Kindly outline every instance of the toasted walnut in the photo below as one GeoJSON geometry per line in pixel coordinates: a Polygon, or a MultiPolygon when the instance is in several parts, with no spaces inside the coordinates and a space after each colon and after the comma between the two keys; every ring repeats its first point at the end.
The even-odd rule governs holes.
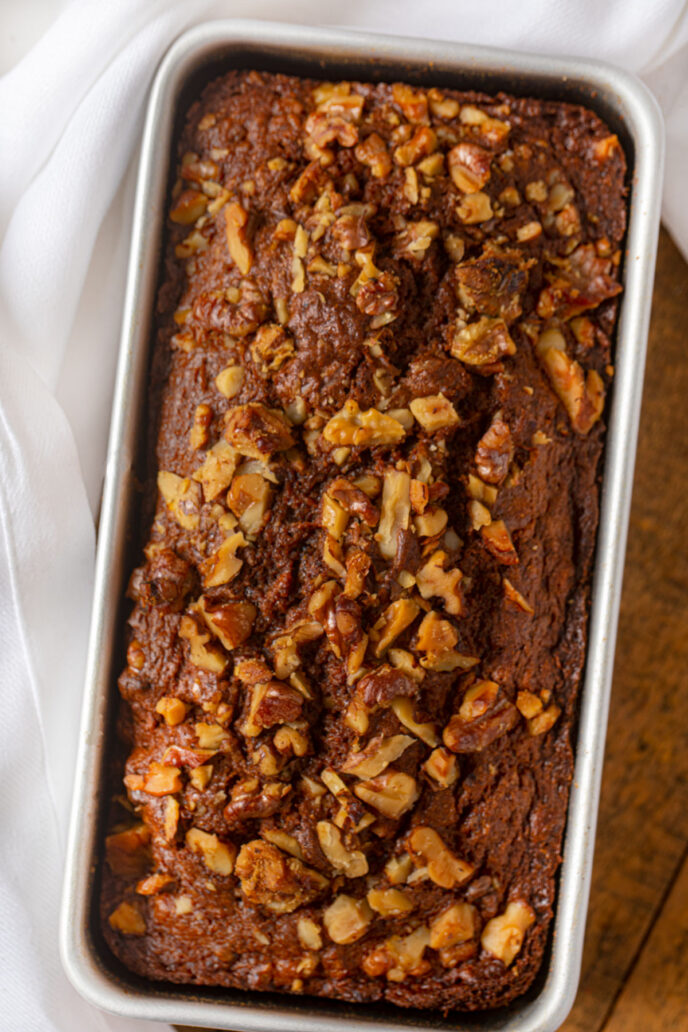
{"type": "Polygon", "coordinates": [[[385,816],[396,819],[412,807],[419,795],[419,790],[414,778],[397,770],[388,770],[374,778],[355,785],[353,791],[362,801],[370,805],[385,816]]]}
{"type": "Polygon", "coordinates": [[[300,716],[304,700],[300,692],[284,682],[272,679],[264,683],[254,684],[251,691],[251,702],[249,712],[241,728],[242,734],[248,737],[255,737],[264,729],[295,720],[300,716]]]}
{"type": "Polygon", "coordinates": [[[226,876],[231,874],[236,856],[236,848],[233,844],[220,841],[217,835],[205,832],[200,829],[191,827],[187,832],[185,839],[187,847],[194,853],[201,855],[205,864],[213,873],[226,876]]]}
{"type": "Polygon", "coordinates": [[[226,238],[229,254],[239,270],[242,276],[247,275],[251,268],[253,256],[247,240],[247,231],[248,215],[244,208],[237,202],[231,202],[224,208],[226,238]]]}
{"type": "Polygon", "coordinates": [[[438,747],[433,750],[428,758],[421,767],[441,788],[447,788],[456,783],[459,773],[456,756],[443,747],[438,747]]]}
{"type": "Polygon", "coordinates": [[[412,123],[419,123],[426,122],[428,118],[428,99],[426,94],[419,90],[415,90],[407,84],[395,83],[392,87],[392,96],[394,101],[400,108],[405,118],[412,123]]]}
{"type": "Polygon", "coordinates": [[[279,753],[283,755],[301,757],[307,754],[310,744],[307,735],[295,728],[288,726],[283,726],[278,729],[274,736],[273,741],[275,747],[279,753]]]}
{"type": "Polygon", "coordinates": [[[338,446],[345,445],[365,447],[396,444],[405,437],[406,431],[402,424],[396,419],[373,408],[362,411],[352,398],[345,402],[343,409],[330,419],[323,429],[322,436],[327,443],[338,446]]]}
{"type": "MultiPolygon", "coordinates": [[[[279,811],[284,797],[290,793],[291,785],[277,781],[267,781],[261,786],[257,778],[249,778],[236,783],[232,789],[230,802],[224,807],[223,814],[229,826],[240,825],[246,821],[267,818],[279,811]]],[[[263,757],[267,756],[267,749],[264,748],[263,757]]]]}
{"type": "Polygon", "coordinates": [[[193,424],[189,436],[190,445],[192,449],[197,450],[204,447],[207,443],[209,435],[209,429],[213,416],[213,412],[210,406],[206,404],[200,404],[195,408],[193,424]]]}
{"type": "Polygon", "coordinates": [[[460,421],[452,403],[441,393],[440,394],[417,398],[411,401],[409,406],[415,418],[426,432],[433,433],[439,430],[445,430],[459,425],[460,421]]]}
{"type": "Polygon", "coordinates": [[[448,516],[446,511],[440,507],[436,506],[430,506],[421,514],[415,517],[413,521],[417,536],[422,537],[435,538],[444,532],[447,526],[448,520],[448,516]]]}
{"type": "Polygon", "coordinates": [[[484,544],[500,563],[507,565],[514,565],[519,563],[519,558],[508,530],[503,520],[497,520],[481,527],[480,532],[484,544]]]}
{"type": "Polygon", "coordinates": [[[513,961],[521,949],[525,933],[535,920],[535,914],[531,907],[523,901],[518,900],[508,904],[504,913],[488,921],[483,930],[481,937],[481,944],[486,951],[499,959],[508,967],[513,961]]]}
{"type": "Polygon", "coordinates": [[[204,791],[212,778],[213,768],[212,764],[205,764],[196,767],[190,771],[189,776],[190,783],[199,791],[204,791]]]}
{"type": "Polygon", "coordinates": [[[161,872],[157,872],[139,881],[136,886],[136,892],[141,895],[147,896],[154,895],[163,890],[174,883],[175,879],[170,875],[164,874],[161,872]]]}
{"type": "Polygon", "coordinates": [[[430,969],[430,964],[422,958],[430,940],[430,933],[427,927],[421,926],[405,936],[393,935],[363,959],[361,966],[365,973],[372,977],[378,977],[384,973],[389,981],[402,982],[409,976],[415,977],[423,975],[430,969]]]}
{"type": "Polygon", "coordinates": [[[380,657],[394,640],[414,621],[420,611],[419,605],[410,599],[402,598],[388,606],[374,625],[371,631],[371,640],[374,644],[374,652],[376,657],[380,657]]]}
{"type": "Polygon", "coordinates": [[[392,162],[384,142],[378,134],[373,132],[358,144],[355,149],[355,156],[362,163],[370,168],[372,176],[379,179],[386,177],[392,169],[392,162]]]}
{"type": "Polygon", "coordinates": [[[179,724],[184,720],[189,708],[182,700],[171,696],[164,696],[158,700],[154,710],[162,716],[168,726],[175,726],[179,724]]]}
{"type": "Polygon", "coordinates": [[[503,578],[502,582],[506,599],[513,604],[526,613],[533,614],[534,610],[524,597],[513,585],[507,578],[503,578]]]}
{"type": "Polygon", "coordinates": [[[342,764],[341,769],[344,773],[352,774],[361,779],[372,778],[378,775],[400,756],[415,741],[411,736],[401,734],[388,737],[379,735],[370,740],[363,750],[350,754],[346,761],[342,764]]]}
{"type": "Polygon", "coordinates": [[[457,207],[456,212],[457,216],[464,224],[469,225],[477,224],[487,221],[493,217],[493,212],[491,202],[489,195],[481,191],[465,194],[462,201],[457,207]]]}
{"type": "Polygon", "coordinates": [[[108,922],[113,930],[125,935],[141,936],[146,934],[146,926],[145,919],[136,905],[127,901],[123,901],[108,917],[108,922]]]}
{"type": "Polygon", "coordinates": [[[395,470],[390,470],[385,473],[381,506],[381,517],[376,538],[378,542],[381,554],[387,559],[393,559],[397,552],[399,531],[408,530],[410,513],[410,485],[411,479],[408,473],[395,470]]]}
{"type": "Polygon", "coordinates": [[[218,605],[212,604],[202,595],[196,604],[197,610],[213,633],[217,636],[224,647],[230,651],[236,648],[247,640],[251,633],[257,613],[256,609],[252,604],[245,601],[233,601],[218,605]]]}
{"type": "Polygon", "coordinates": [[[135,877],[139,877],[147,871],[151,863],[150,842],[150,830],[144,823],[139,823],[130,828],[107,836],[106,841],[106,856],[108,864],[115,875],[131,880],[135,877]]]}
{"type": "Polygon", "coordinates": [[[342,147],[353,147],[358,141],[359,136],[357,127],[349,119],[349,112],[342,114],[337,114],[332,110],[319,110],[311,113],[306,120],[304,127],[306,135],[306,153],[311,158],[319,157],[323,165],[330,164],[333,158],[332,152],[327,150],[327,145],[335,141],[342,147]]]}
{"type": "Polygon", "coordinates": [[[586,435],[601,415],[604,407],[604,385],[598,373],[594,369],[589,369],[586,377],[581,366],[564,351],[552,346],[547,346],[547,339],[542,336],[538,345],[538,355],[556,394],[564,406],[575,430],[582,435],[586,435]]]}
{"type": "Polygon", "coordinates": [[[413,869],[413,862],[407,852],[400,856],[394,856],[389,859],[385,865],[384,870],[385,876],[391,885],[397,885],[404,884],[411,873],[413,869]]]}
{"type": "Polygon", "coordinates": [[[537,736],[546,733],[555,723],[561,713],[561,708],[557,705],[552,703],[540,713],[533,716],[528,720],[528,727],[529,733],[533,736],[537,736]]]}
{"type": "Polygon", "coordinates": [[[262,906],[275,914],[292,913],[298,907],[313,900],[322,893],[328,884],[327,879],[294,857],[286,856],[274,845],[258,840],[253,840],[241,846],[235,865],[235,873],[240,880],[243,893],[250,903],[262,906]]]}
{"type": "Polygon", "coordinates": [[[424,617],[418,629],[416,644],[416,650],[437,655],[454,648],[458,641],[458,635],[455,628],[451,622],[443,619],[432,609],[424,617]]]}
{"type": "Polygon", "coordinates": [[[450,346],[451,354],[467,365],[479,367],[492,366],[506,356],[515,354],[516,346],[509,333],[508,328],[503,319],[483,316],[479,320],[457,328],[452,337],[450,346]]]}
{"type": "Polygon", "coordinates": [[[368,891],[366,898],[372,909],[384,917],[391,917],[400,916],[411,911],[415,904],[408,894],[396,888],[373,888],[368,891]]]}
{"type": "Polygon", "coordinates": [[[153,761],[150,765],[149,769],[144,776],[143,785],[143,792],[157,797],[174,794],[180,792],[182,788],[180,772],[176,767],[153,761]]]}
{"type": "Polygon", "coordinates": [[[235,577],[241,568],[242,560],[237,557],[236,553],[238,548],[246,546],[247,542],[242,532],[236,532],[225,539],[217,550],[198,565],[202,575],[204,588],[216,587],[227,583],[235,577]]]}
{"type": "Polygon", "coordinates": [[[309,918],[303,916],[299,918],[297,926],[297,934],[300,942],[306,949],[313,950],[320,950],[323,946],[321,931],[316,922],[309,918]]]}
{"type": "Polygon", "coordinates": [[[210,724],[206,722],[199,722],[193,725],[198,741],[201,750],[207,750],[212,753],[217,752],[226,742],[228,737],[226,729],[220,724],[216,723],[210,724]]]}
{"type": "Polygon", "coordinates": [[[180,809],[178,800],[172,796],[168,796],[165,800],[163,832],[167,842],[172,841],[176,836],[179,819],[180,809]]]}
{"type": "Polygon", "coordinates": [[[157,485],[168,509],[180,526],[187,530],[195,530],[199,527],[200,516],[199,511],[201,502],[199,486],[188,478],[181,477],[171,472],[160,471],[157,477],[157,485]]]}
{"type": "Polygon", "coordinates": [[[225,438],[240,453],[254,459],[268,458],[276,452],[285,451],[293,446],[295,441],[283,416],[267,408],[262,403],[251,403],[232,408],[226,416],[225,438]]]}
{"type": "Polygon", "coordinates": [[[503,419],[495,417],[490,426],[478,443],[475,460],[477,469],[481,478],[491,484],[501,484],[507,475],[514,451],[510,428],[503,419]]]}
{"type": "Polygon", "coordinates": [[[479,532],[482,528],[491,524],[492,520],[491,514],[488,508],[479,501],[472,499],[469,503],[468,510],[473,530],[479,532]]]}
{"type": "Polygon", "coordinates": [[[338,944],[347,944],[355,942],[364,936],[373,918],[373,913],[365,899],[358,899],[341,893],[323,913],[323,922],[330,939],[338,944]]]}
{"type": "Polygon", "coordinates": [[[474,937],[477,929],[478,915],[476,908],[471,904],[464,902],[454,904],[442,912],[432,923],[430,927],[430,947],[437,950],[462,943],[474,937]]]}
{"type": "MultiPolygon", "coordinates": [[[[410,221],[405,222],[403,229],[395,236],[395,245],[398,254],[403,255],[411,259],[415,258],[419,260],[423,259],[431,244],[439,236],[439,228],[436,222],[428,220],[419,220],[414,222],[410,221]]],[[[413,171],[409,169],[407,173],[413,171]]]]}
{"type": "Polygon", "coordinates": [[[401,167],[411,166],[423,158],[432,154],[437,148],[437,136],[434,130],[426,126],[419,127],[410,139],[396,148],[394,152],[394,161],[401,167]]]}
{"type": "Polygon", "coordinates": [[[257,473],[235,475],[227,496],[227,503],[232,512],[238,517],[241,528],[251,539],[256,536],[263,527],[271,498],[271,490],[269,485],[263,477],[257,473]]]}
{"type": "Polygon", "coordinates": [[[520,713],[527,719],[531,718],[542,712],[543,708],[542,700],[538,696],[531,692],[526,690],[522,690],[517,693],[516,705],[520,713]]]}
{"type": "Polygon", "coordinates": [[[447,553],[441,550],[437,550],[430,557],[427,562],[416,574],[416,583],[423,599],[438,597],[442,599],[449,614],[457,616],[463,613],[463,600],[460,588],[460,584],[463,578],[462,572],[457,568],[444,571],[444,565],[448,558],[447,553]]]}
{"type": "Polygon", "coordinates": [[[327,821],[319,821],[316,825],[316,831],[321,849],[327,860],[335,869],[349,878],[355,878],[360,877],[368,873],[368,862],[364,853],[359,850],[347,850],[343,843],[341,832],[336,826],[327,821]]]}
{"type": "Polygon", "coordinates": [[[420,866],[425,867],[431,880],[442,887],[448,889],[455,888],[471,877],[474,867],[455,856],[435,830],[426,826],[417,826],[410,832],[407,847],[414,861],[420,866]]]}
{"type": "Polygon", "coordinates": [[[502,696],[495,682],[480,679],[468,689],[463,698],[458,714],[452,716],[443,733],[444,744],[455,753],[470,753],[480,751],[511,729],[518,723],[519,718],[518,709],[502,696]]]}
{"type": "Polygon", "coordinates": [[[294,345],[292,337],[278,324],[271,323],[262,325],[259,329],[250,350],[254,362],[264,376],[273,371],[278,371],[286,361],[294,355],[294,345]]]}
{"type": "Polygon", "coordinates": [[[212,636],[207,628],[195,614],[185,614],[181,619],[178,632],[180,637],[189,641],[190,649],[190,661],[196,666],[213,673],[222,673],[227,665],[227,658],[219,647],[211,640],[212,636]]]}
{"type": "Polygon", "coordinates": [[[357,693],[368,707],[384,706],[399,696],[407,696],[416,694],[418,689],[417,681],[402,670],[385,663],[359,680],[356,686],[357,693]]]}
{"type": "Polygon", "coordinates": [[[170,212],[170,219],[174,222],[181,225],[189,225],[196,222],[204,213],[208,204],[208,198],[202,193],[196,190],[186,189],[180,194],[170,212]]]}
{"type": "Polygon", "coordinates": [[[379,512],[364,491],[344,478],[340,477],[332,482],[328,488],[327,495],[336,502],[347,512],[362,519],[367,525],[372,527],[376,526],[379,518],[379,512]]]}
{"type": "Polygon", "coordinates": [[[400,723],[428,745],[434,747],[438,742],[435,725],[431,723],[418,723],[414,717],[414,709],[412,699],[401,696],[392,701],[391,707],[400,723]]]}
{"type": "Polygon", "coordinates": [[[202,485],[204,498],[207,502],[215,500],[230,484],[239,460],[239,454],[227,441],[221,440],[206,452],[204,462],[193,474],[193,479],[202,485]]]}
{"type": "Polygon", "coordinates": [[[241,389],[244,379],[244,370],[242,366],[238,365],[228,365],[219,373],[215,379],[215,383],[220,393],[225,397],[230,399],[238,394],[241,389]]]}
{"type": "Polygon", "coordinates": [[[491,174],[491,156],[490,152],[475,144],[463,142],[449,150],[447,157],[450,175],[455,185],[466,194],[476,194],[488,181],[491,174]]]}

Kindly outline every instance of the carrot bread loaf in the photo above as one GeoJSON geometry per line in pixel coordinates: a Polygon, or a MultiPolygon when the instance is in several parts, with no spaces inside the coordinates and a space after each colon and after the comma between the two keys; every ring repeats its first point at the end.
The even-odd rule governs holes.
{"type": "Polygon", "coordinates": [[[538,971],[546,943],[572,770],[572,733],[584,655],[602,445],[625,216],[625,161],[619,142],[593,112],[565,103],[396,85],[322,82],[236,70],[211,84],[188,114],[169,211],[168,251],[158,308],[156,362],[166,364],[157,429],[157,502],[142,564],[132,575],[127,666],[120,678],[128,803],[112,819],[103,874],[103,925],[112,950],[131,970],[155,979],[448,1009],[496,1007],[525,991],[538,971]]]}

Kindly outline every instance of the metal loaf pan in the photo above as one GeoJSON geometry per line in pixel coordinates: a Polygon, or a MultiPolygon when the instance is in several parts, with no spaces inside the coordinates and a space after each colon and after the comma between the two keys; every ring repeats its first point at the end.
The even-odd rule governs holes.
{"type": "Polygon", "coordinates": [[[657,104],[639,81],[613,67],[584,60],[534,56],[446,42],[435,42],[234,19],[200,25],[176,40],[159,67],[152,89],[143,136],[124,315],[98,545],[95,593],[61,921],[61,954],[67,974],[80,993],[96,1006],[120,1015],[219,1028],[273,1032],[343,1032],[347,1029],[469,1029],[547,1032],[561,1025],[574,999],[578,983],[591,870],[635,452],[660,209],[664,133],[657,104]],[[578,728],[575,769],[550,947],[537,980],[527,995],[503,1009],[472,1014],[407,1011],[389,1004],[359,1005],[278,994],[200,988],[148,982],[131,974],[110,954],[98,929],[98,863],[107,795],[106,760],[113,752],[116,677],[123,664],[124,588],[135,558],[136,474],[142,460],[151,334],[174,138],[186,108],[208,79],[235,66],[319,77],[409,81],[419,84],[481,89],[579,102],[597,111],[620,137],[629,162],[630,216],[623,272],[625,286],[616,341],[614,386],[609,407],[604,476],[586,664],[578,728]]]}

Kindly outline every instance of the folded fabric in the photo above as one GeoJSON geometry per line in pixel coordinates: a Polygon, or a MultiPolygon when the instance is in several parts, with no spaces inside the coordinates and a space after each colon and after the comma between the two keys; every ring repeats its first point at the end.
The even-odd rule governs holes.
{"type": "Polygon", "coordinates": [[[190,25],[210,17],[256,17],[329,24],[604,59],[641,74],[658,95],[667,120],[668,160],[663,212],[668,225],[688,257],[688,211],[683,200],[683,179],[688,171],[688,11],[680,0],[607,0],[524,0],[519,4],[438,0],[401,5],[395,0],[352,0],[346,7],[328,0],[294,0],[287,9],[279,0],[172,0],[73,0],[21,62],[0,80],[0,235],[0,694],[5,730],[0,769],[2,779],[0,873],[3,1027],[14,1030],[135,1029],[153,1026],[100,1015],[75,994],[61,971],[57,951],[57,921],[65,832],[78,727],[94,558],[94,519],[101,490],[133,194],[133,158],[140,133],[147,91],[159,59],[173,38],[190,25]]]}

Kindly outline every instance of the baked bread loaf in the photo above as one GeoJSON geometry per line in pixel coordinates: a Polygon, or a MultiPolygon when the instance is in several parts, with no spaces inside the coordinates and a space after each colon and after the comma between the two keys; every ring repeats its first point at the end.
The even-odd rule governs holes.
{"type": "Polygon", "coordinates": [[[619,142],[594,112],[565,103],[386,84],[332,83],[235,70],[209,85],[187,116],[169,211],[169,234],[156,328],[156,369],[165,366],[157,431],[155,512],[141,564],[132,575],[127,665],[119,680],[126,759],[126,806],[113,814],[103,865],[102,922],[110,947],[128,967],[149,978],[424,1007],[474,1009],[506,1004],[532,984],[545,950],[566,813],[598,508],[599,470],[625,218],[625,160],[619,142]]]}

